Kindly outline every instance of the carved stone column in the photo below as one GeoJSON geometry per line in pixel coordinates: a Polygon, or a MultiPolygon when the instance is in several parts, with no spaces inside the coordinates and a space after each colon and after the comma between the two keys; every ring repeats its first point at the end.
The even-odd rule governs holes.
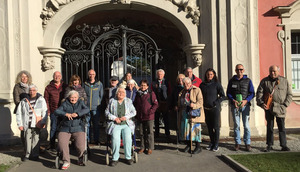
{"type": "Polygon", "coordinates": [[[60,62],[61,58],[65,51],[65,49],[58,47],[60,48],[50,47],[46,47],[40,46],[42,47],[38,47],[38,48],[40,52],[43,56],[43,58],[41,62],[42,70],[45,71],[49,70],[54,69],[60,70],[60,62]],[[57,65],[59,66],[54,66],[57,65]]]}
{"type": "Polygon", "coordinates": [[[187,56],[187,66],[193,68],[193,73],[197,76],[199,76],[199,68],[197,67],[200,67],[202,63],[202,50],[204,49],[205,45],[206,44],[190,44],[186,46],[183,49],[185,52],[187,56]]]}

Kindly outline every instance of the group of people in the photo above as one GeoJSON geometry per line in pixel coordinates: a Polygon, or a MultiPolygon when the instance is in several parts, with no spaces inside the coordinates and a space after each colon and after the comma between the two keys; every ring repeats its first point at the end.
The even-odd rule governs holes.
{"type": "MultiPolygon", "coordinates": [[[[217,77],[215,70],[211,68],[206,70],[204,81],[194,75],[192,68],[187,67],[184,74],[178,74],[175,87],[171,87],[170,83],[165,77],[165,72],[162,68],[156,71],[156,78],[151,84],[146,80],[141,80],[139,85],[132,78],[131,73],[126,73],[122,81],[114,75],[110,79],[110,84],[109,88],[104,88],[101,82],[96,79],[96,72],[92,69],[88,71],[88,80],[83,83],[78,75],[72,75],[68,86],[63,82],[61,73],[57,71],[53,73],[53,80],[45,87],[44,97],[38,93],[37,87],[32,84],[32,78],[29,72],[23,70],[18,74],[13,94],[16,107],[15,111],[18,126],[21,132],[21,139],[24,146],[24,161],[29,159],[38,160],[39,152],[39,132],[46,125],[48,116],[50,116],[50,149],[56,149],[55,141],[58,137],[58,150],[62,156],[63,164],[62,169],[68,169],[70,165],[69,146],[69,139],[73,138],[78,151],[78,164],[83,165],[83,155],[86,142],[99,144],[100,130],[99,122],[101,117],[105,115],[106,121],[106,133],[110,135],[112,152],[111,166],[116,166],[118,162],[121,137],[124,148],[126,161],[130,166],[133,162],[131,156],[132,138],[138,126],[141,143],[139,153],[146,153],[150,155],[154,149],[154,138],[160,137],[160,118],[163,117],[165,133],[168,140],[170,136],[169,117],[176,118],[178,139],[187,144],[183,151],[196,154],[201,152],[201,117],[205,116],[205,122],[207,126],[210,140],[207,150],[219,151],[220,119],[221,103],[226,97],[222,86],[217,77]],[[196,145],[193,151],[191,149],[192,141],[196,145]],[[90,124],[93,130],[89,132],[90,124]]],[[[291,89],[287,80],[279,74],[279,66],[272,65],[269,69],[269,75],[261,81],[257,89],[256,98],[257,105],[264,109],[267,123],[267,146],[265,151],[272,151],[273,141],[273,129],[275,116],[279,131],[280,145],[283,151],[290,151],[286,144],[285,121],[286,109],[292,101],[291,89]]],[[[243,64],[238,64],[235,68],[236,75],[231,78],[228,84],[226,93],[231,105],[231,111],[234,123],[235,151],[239,150],[241,145],[240,122],[240,117],[242,117],[244,132],[243,140],[247,151],[251,151],[250,127],[249,126],[251,101],[255,96],[254,86],[249,78],[243,74],[245,70],[243,64]]]]}

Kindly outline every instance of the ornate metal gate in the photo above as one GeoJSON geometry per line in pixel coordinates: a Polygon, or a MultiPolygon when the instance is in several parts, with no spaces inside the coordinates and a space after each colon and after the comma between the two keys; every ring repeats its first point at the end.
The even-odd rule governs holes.
{"type": "Polygon", "coordinates": [[[142,79],[146,79],[150,82],[155,76],[155,67],[158,62],[158,59],[160,51],[152,38],[146,34],[136,30],[131,29],[121,25],[117,27],[108,24],[103,27],[99,26],[90,26],[85,24],[82,26],[77,26],[75,32],[67,32],[64,36],[62,43],[62,46],[66,51],[62,58],[62,72],[64,80],[68,82],[72,74],[77,74],[81,77],[83,81],[87,79],[87,74],[89,69],[94,69],[96,72],[96,77],[103,83],[106,88],[109,84],[109,78],[112,76],[117,76],[121,80],[126,72],[132,73],[133,78],[138,82],[142,79]]]}

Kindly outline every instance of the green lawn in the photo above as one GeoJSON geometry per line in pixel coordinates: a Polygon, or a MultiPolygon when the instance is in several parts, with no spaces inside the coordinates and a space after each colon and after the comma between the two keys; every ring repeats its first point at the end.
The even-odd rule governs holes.
{"type": "Polygon", "coordinates": [[[230,157],[254,172],[299,172],[300,170],[300,152],[293,152],[289,153],[274,153],[254,154],[233,155],[229,155],[230,157]]]}
{"type": "Polygon", "coordinates": [[[0,164],[0,172],[3,172],[7,170],[7,168],[8,170],[10,166],[8,165],[7,165],[0,164]]]}

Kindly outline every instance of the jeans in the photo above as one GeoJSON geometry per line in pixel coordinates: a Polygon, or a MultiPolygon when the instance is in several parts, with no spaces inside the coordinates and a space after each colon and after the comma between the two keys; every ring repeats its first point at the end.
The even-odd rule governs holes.
{"type": "Polygon", "coordinates": [[[93,136],[94,142],[99,142],[100,128],[99,124],[100,118],[100,111],[98,110],[92,110],[90,111],[90,115],[88,115],[86,119],[88,124],[87,129],[87,138],[89,142],[91,138],[90,137],[90,129],[89,131],[90,125],[90,119],[92,119],[93,132],[93,136]]]}
{"type": "Polygon", "coordinates": [[[209,134],[210,140],[210,142],[212,146],[217,148],[219,143],[220,127],[219,120],[220,122],[220,110],[217,108],[213,108],[209,110],[206,110],[205,108],[205,122],[207,126],[209,134]]]}
{"type": "Polygon", "coordinates": [[[114,129],[111,137],[112,155],[112,160],[114,161],[118,161],[120,154],[119,156],[120,144],[120,136],[122,133],[122,137],[123,141],[125,158],[128,160],[132,159],[131,158],[132,136],[131,131],[131,130],[127,124],[123,125],[116,125],[114,129]]]}
{"type": "Polygon", "coordinates": [[[244,135],[243,139],[245,144],[248,145],[250,145],[251,142],[250,137],[250,130],[249,123],[250,115],[249,117],[250,111],[250,106],[248,102],[243,108],[238,108],[234,107],[234,104],[231,108],[234,122],[234,127],[235,143],[237,144],[241,144],[240,133],[240,117],[242,114],[242,118],[244,129],[244,135]]]}
{"type": "Polygon", "coordinates": [[[51,148],[55,148],[56,131],[57,125],[57,117],[53,114],[55,113],[51,113],[50,116],[50,121],[51,119],[50,125],[51,129],[50,127],[50,146],[51,148]]]}
{"type": "MultiPolygon", "coordinates": [[[[267,140],[266,144],[269,146],[272,146],[274,141],[273,131],[274,125],[274,115],[269,111],[265,111],[265,116],[267,123],[267,140]]],[[[285,118],[280,118],[276,117],[276,121],[278,128],[279,132],[279,136],[280,146],[282,147],[286,147],[287,145],[286,137],[285,122],[285,118]]]]}

